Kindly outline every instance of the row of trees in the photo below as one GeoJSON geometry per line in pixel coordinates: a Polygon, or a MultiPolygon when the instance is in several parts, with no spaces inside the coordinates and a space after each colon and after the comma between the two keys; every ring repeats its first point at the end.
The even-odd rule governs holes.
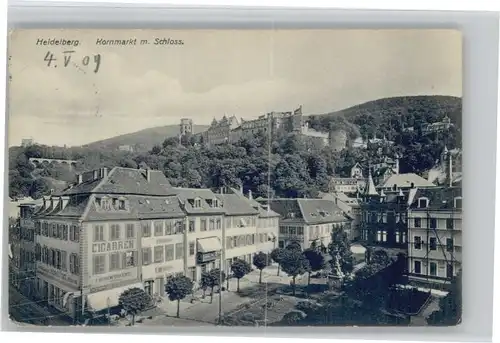
{"type": "MultiPolygon", "coordinates": [[[[119,299],[119,304],[128,314],[132,316],[132,324],[134,324],[135,316],[149,307],[152,303],[152,299],[146,292],[139,288],[134,288],[126,290],[122,293],[119,299]]],[[[180,317],[180,301],[193,294],[194,281],[185,276],[181,275],[168,278],[165,288],[165,292],[168,296],[169,300],[177,302],[177,309],[176,316],[180,317]]],[[[210,302],[213,301],[214,290],[218,287],[221,292],[224,281],[227,281],[227,288],[229,291],[229,279],[223,271],[218,268],[202,273],[200,280],[200,287],[203,291],[203,297],[205,297],[205,292],[210,288],[210,302]]],[[[243,259],[236,259],[230,266],[232,274],[237,280],[237,292],[240,292],[239,280],[252,271],[250,264],[243,259]]],[[[253,263],[256,268],[260,270],[259,284],[262,282],[262,270],[269,265],[269,258],[267,254],[260,252],[253,256],[253,263]]]]}

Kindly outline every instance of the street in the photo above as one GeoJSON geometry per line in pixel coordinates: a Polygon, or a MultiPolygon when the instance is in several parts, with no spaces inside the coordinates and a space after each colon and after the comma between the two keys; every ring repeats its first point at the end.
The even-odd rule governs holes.
{"type": "Polygon", "coordinates": [[[71,324],[61,317],[52,313],[45,309],[34,301],[29,299],[23,295],[16,289],[10,285],[9,290],[9,313],[12,320],[19,322],[45,326],[49,325],[56,326],[67,326],[71,324]]]}

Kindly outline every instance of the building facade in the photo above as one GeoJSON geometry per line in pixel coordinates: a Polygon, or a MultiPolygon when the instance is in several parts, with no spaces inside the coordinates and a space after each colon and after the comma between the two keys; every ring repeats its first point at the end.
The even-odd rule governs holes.
{"type": "Polygon", "coordinates": [[[434,284],[447,284],[461,270],[462,254],[462,193],[460,187],[438,187],[431,189],[418,189],[408,212],[408,265],[409,277],[412,281],[434,284]]]}
{"type": "Polygon", "coordinates": [[[115,167],[110,171],[104,168],[79,175],[77,183],[62,193],[44,198],[44,204],[32,217],[34,221],[35,288],[39,298],[60,311],[76,319],[90,313],[98,315],[117,308],[119,296],[128,288],[139,287],[152,296],[164,296],[165,283],[169,277],[182,274],[189,277],[198,285],[203,272],[216,268],[229,270],[231,261],[238,257],[252,263],[252,256],[261,251],[268,253],[277,245],[279,215],[233,189],[214,192],[208,189],[184,189],[171,187],[163,173],[153,170],[115,167]]]}
{"type": "Polygon", "coordinates": [[[318,246],[322,246],[327,247],[331,240],[332,233],[338,229],[350,230],[351,219],[336,205],[334,201],[319,199],[274,199],[270,201],[271,209],[280,215],[278,245],[280,248],[284,248],[293,241],[298,241],[301,245],[302,249],[308,249],[314,242],[318,246]]]}
{"type": "Polygon", "coordinates": [[[368,245],[372,245],[390,248],[406,249],[408,240],[407,216],[408,212],[408,207],[412,200],[416,191],[415,188],[406,190],[400,189],[396,189],[389,191],[382,190],[379,194],[375,187],[370,172],[369,176],[367,189],[361,203],[361,240],[368,245]]]}

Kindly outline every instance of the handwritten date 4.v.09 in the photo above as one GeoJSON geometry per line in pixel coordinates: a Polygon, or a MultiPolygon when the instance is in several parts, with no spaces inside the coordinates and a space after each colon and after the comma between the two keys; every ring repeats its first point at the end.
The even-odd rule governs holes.
{"type": "MultiPolygon", "coordinates": [[[[62,54],[62,62],[63,62],[62,66],[67,68],[70,63],[80,68],[84,67],[89,68],[90,63],[94,68],[93,72],[97,73],[99,70],[101,62],[101,54],[90,55],[86,55],[79,58],[74,56],[75,51],[64,51],[62,54]],[[76,60],[81,63],[81,66],[74,61],[76,60]]],[[[59,58],[56,58],[53,53],[49,51],[45,56],[44,60],[47,64],[48,67],[52,67],[57,68],[59,58]]]]}

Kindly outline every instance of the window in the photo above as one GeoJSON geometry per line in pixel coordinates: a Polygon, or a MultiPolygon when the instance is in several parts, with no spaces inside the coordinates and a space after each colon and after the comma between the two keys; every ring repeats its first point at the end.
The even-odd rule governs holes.
{"type": "Polygon", "coordinates": [[[151,263],[151,248],[143,248],[142,251],[143,265],[147,265],[151,263]]]}
{"type": "Polygon", "coordinates": [[[195,222],[194,220],[190,220],[189,223],[189,232],[195,232],[195,222]]]}
{"type": "Polygon", "coordinates": [[[460,197],[458,197],[454,199],[454,207],[457,209],[462,209],[462,198],[460,197]]]}
{"type": "Polygon", "coordinates": [[[383,231],[382,234],[382,240],[383,242],[387,242],[387,231],[383,231]]]}
{"type": "Polygon", "coordinates": [[[195,199],[194,202],[194,208],[200,208],[201,206],[201,199],[195,199]]]}
{"type": "Polygon", "coordinates": [[[154,259],[155,263],[159,263],[164,261],[164,257],[163,252],[164,254],[164,250],[163,246],[156,246],[154,249],[154,259]]]}
{"type": "Polygon", "coordinates": [[[429,274],[432,276],[437,276],[437,266],[435,262],[430,262],[429,265],[429,274]]]}
{"type": "Polygon", "coordinates": [[[134,224],[127,224],[126,227],[126,237],[127,239],[134,238],[135,235],[134,224]]]}
{"type": "Polygon", "coordinates": [[[227,228],[231,228],[232,222],[231,217],[226,217],[225,221],[226,227],[227,228]]]}
{"type": "Polygon", "coordinates": [[[195,242],[189,242],[189,255],[192,256],[195,254],[195,242]]]}
{"type": "Polygon", "coordinates": [[[400,243],[400,232],[396,231],[398,232],[395,232],[395,241],[396,243],[400,243]]]}
{"type": "Polygon", "coordinates": [[[406,232],[403,232],[402,234],[402,238],[401,243],[406,243],[406,232]]]}
{"type": "Polygon", "coordinates": [[[421,274],[421,261],[414,261],[414,273],[417,274],[421,274]]]}
{"type": "Polygon", "coordinates": [[[216,229],[218,230],[222,229],[221,220],[219,217],[216,221],[216,229]]]}
{"type": "Polygon", "coordinates": [[[163,234],[163,221],[157,221],[155,222],[154,223],[154,235],[157,236],[162,236],[163,234]]]}
{"type": "Polygon", "coordinates": [[[430,218],[430,228],[434,229],[437,228],[437,219],[435,218],[430,218]]]}
{"type": "Polygon", "coordinates": [[[110,240],[120,240],[120,226],[117,224],[112,224],[110,228],[110,240]]]}
{"type": "Polygon", "coordinates": [[[94,275],[101,274],[105,272],[105,259],[106,255],[94,255],[93,258],[93,273],[94,275]]]}
{"type": "Polygon", "coordinates": [[[136,252],[132,251],[128,251],[130,252],[126,252],[123,254],[124,258],[124,264],[126,268],[131,267],[135,267],[137,263],[137,259],[136,252]]]}
{"type": "Polygon", "coordinates": [[[175,223],[175,234],[182,234],[184,231],[183,227],[184,225],[184,221],[182,220],[177,220],[175,223]]]}
{"type": "Polygon", "coordinates": [[[421,218],[415,218],[414,220],[414,224],[415,228],[420,228],[421,226],[421,218]]]}
{"type": "Polygon", "coordinates": [[[454,273],[453,270],[453,265],[451,264],[447,264],[446,269],[446,277],[449,278],[453,278],[454,275],[452,274],[454,273]]]}
{"type": "Polygon", "coordinates": [[[285,244],[284,245],[284,241],[280,240],[278,244],[279,246],[279,248],[284,248],[285,244]]]}
{"type": "Polygon", "coordinates": [[[214,208],[218,208],[219,207],[219,203],[218,199],[214,199],[212,203],[214,208]]]}
{"type": "Polygon", "coordinates": [[[125,200],[119,200],[118,203],[118,209],[120,210],[124,210],[126,209],[125,204],[125,200]]]}
{"type": "Polygon", "coordinates": [[[289,233],[287,231],[287,227],[281,226],[280,229],[280,234],[285,234],[289,233]]]}
{"type": "Polygon", "coordinates": [[[226,240],[226,249],[231,249],[233,248],[232,243],[233,242],[232,237],[227,237],[226,240]]]}
{"type": "Polygon", "coordinates": [[[149,222],[142,222],[141,226],[142,228],[142,236],[145,237],[150,237],[151,235],[151,227],[149,222]]]}
{"type": "Polygon", "coordinates": [[[379,242],[382,240],[381,233],[381,231],[377,231],[377,236],[376,241],[379,242]]]}
{"type": "Polygon", "coordinates": [[[68,225],[63,225],[62,239],[64,240],[68,240],[68,225]]]}
{"type": "Polygon", "coordinates": [[[454,227],[454,222],[453,218],[447,218],[446,221],[446,225],[447,229],[453,229],[454,227]]]}
{"type": "Polygon", "coordinates": [[[432,250],[436,250],[437,248],[437,239],[435,237],[431,237],[429,241],[429,249],[432,250]]]}
{"type": "Polygon", "coordinates": [[[172,244],[165,246],[165,259],[166,261],[170,261],[174,260],[174,245],[172,244]]]}
{"type": "Polygon", "coordinates": [[[298,235],[302,235],[304,234],[304,230],[303,227],[299,227],[298,229],[297,227],[297,233],[298,235]]]}
{"type": "Polygon", "coordinates": [[[201,219],[201,226],[200,230],[202,231],[206,231],[207,229],[207,220],[205,219],[201,219]]]}
{"type": "Polygon", "coordinates": [[[57,269],[61,269],[61,251],[59,250],[55,250],[55,260],[54,265],[57,269]]]}
{"type": "Polygon", "coordinates": [[[120,253],[113,253],[109,255],[109,269],[110,271],[119,270],[120,268],[120,253]]]}
{"type": "Polygon", "coordinates": [[[418,201],[418,207],[421,208],[427,208],[428,206],[428,199],[426,198],[419,198],[418,201]]]}
{"type": "Polygon", "coordinates": [[[420,236],[414,236],[414,249],[419,250],[422,248],[422,241],[420,236]]]}
{"type": "Polygon", "coordinates": [[[446,251],[449,252],[453,252],[454,248],[454,244],[453,239],[449,238],[447,238],[446,241],[446,251]]]}
{"type": "Polygon", "coordinates": [[[184,248],[183,243],[177,243],[175,246],[175,252],[176,260],[185,258],[184,257],[184,248]]]}
{"type": "Polygon", "coordinates": [[[104,229],[103,225],[94,225],[94,241],[104,241],[104,229]]]}
{"type": "Polygon", "coordinates": [[[215,223],[214,219],[210,219],[209,224],[209,229],[210,231],[214,230],[215,223]]]}

